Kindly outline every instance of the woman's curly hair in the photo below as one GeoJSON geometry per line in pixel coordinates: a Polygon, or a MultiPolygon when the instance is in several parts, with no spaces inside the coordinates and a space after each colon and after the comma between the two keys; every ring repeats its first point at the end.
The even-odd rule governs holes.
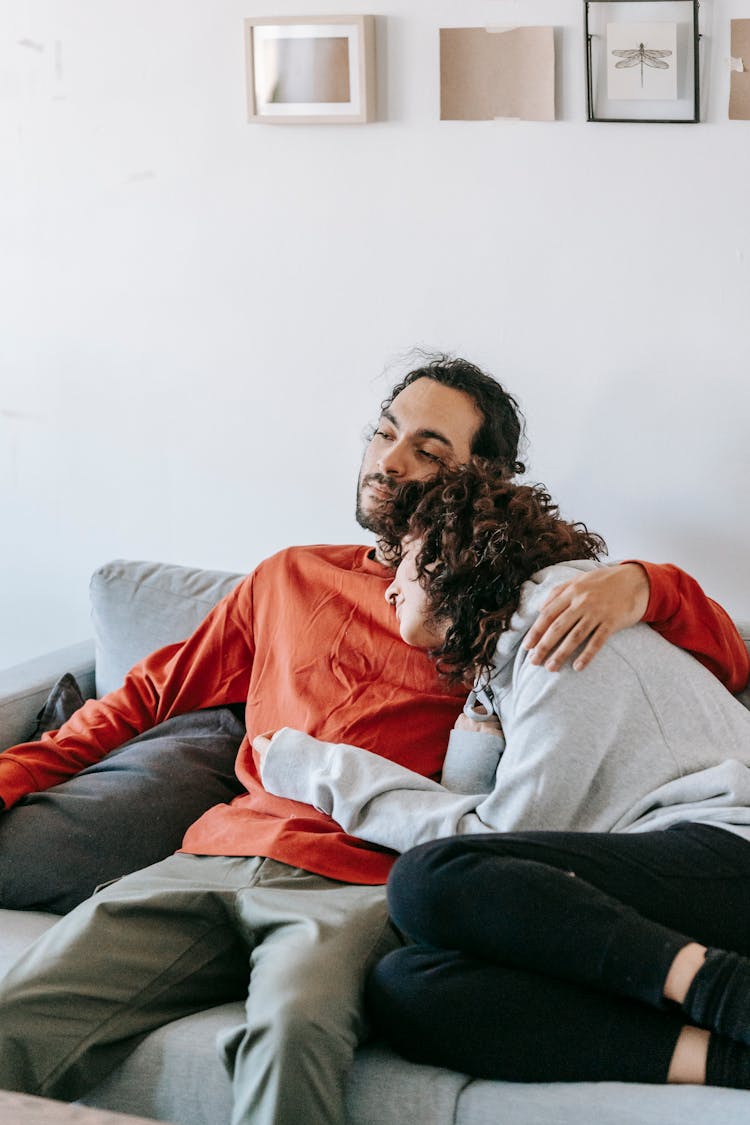
{"type": "Polygon", "coordinates": [[[400,558],[404,539],[420,543],[415,560],[418,581],[426,592],[429,623],[449,623],[443,645],[430,653],[442,673],[453,681],[467,681],[490,670],[499,635],[509,627],[511,617],[518,607],[521,585],[540,569],[555,563],[576,559],[596,559],[607,550],[604,540],[581,523],[565,521],[544,485],[514,484],[500,464],[476,457],[464,466],[444,470],[427,482],[409,482],[399,487],[384,509],[380,548],[394,565],[400,558]]]}

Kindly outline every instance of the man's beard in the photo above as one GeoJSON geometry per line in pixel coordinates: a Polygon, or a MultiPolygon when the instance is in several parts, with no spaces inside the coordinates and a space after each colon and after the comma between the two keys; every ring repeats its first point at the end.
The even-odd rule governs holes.
{"type": "Polygon", "coordinates": [[[355,518],[361,527],[378,535],[382,529],[382,518],[388,501],[384,499],[381,503],[376,503],[372,508],[366,508],[363,502],[363,493],[368,484],[375,483],[392,491],[392,486],[388,478],[379,473],[369,473],[359,479],[357,487],[355,518]]]}

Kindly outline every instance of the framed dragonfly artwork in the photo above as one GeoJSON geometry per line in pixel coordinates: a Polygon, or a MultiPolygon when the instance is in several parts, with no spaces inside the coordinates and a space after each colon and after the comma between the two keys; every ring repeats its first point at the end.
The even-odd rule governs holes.
{"type": "Polygon", "coordinates": [[[587,120],[593,122],[697,123],[700,119],[699,0],[584,0],[584,23],[587,81],[587,120]]]}

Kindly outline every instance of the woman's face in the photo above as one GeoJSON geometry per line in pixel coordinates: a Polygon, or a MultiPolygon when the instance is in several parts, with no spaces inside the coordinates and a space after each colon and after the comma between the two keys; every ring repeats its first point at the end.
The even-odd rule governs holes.
{"type": "Polygon", "coordinates": [[[385,592],[386,600],[394,606],[400,629],[401,636],[407,644],[425,650],[437,648],[443,643],[448,625],[447,621],[436,626],[427,622],[428,615],[427,598],[424,590],[417,580],[415,560],[420,548],[420,541],[410,540],[404,543],[402,557],[392,582],[385,592]]]}

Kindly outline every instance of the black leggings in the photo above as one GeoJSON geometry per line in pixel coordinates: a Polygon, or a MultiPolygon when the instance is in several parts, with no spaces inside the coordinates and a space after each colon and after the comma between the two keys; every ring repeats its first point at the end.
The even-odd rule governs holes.
{"type": "Polygon", "coordinates": [[[389,882],[389,903],[395,923],[414,944],[392,953],[376,967],[368,983],[368,1000],[375,1027],[405,1057],[486,1078],[519,1081],[617,1080],[664,1083],[679,1032],[687,1021],[677,1006],[661,999],[665,978],[677,952],[691,940],[750,955],[750,843],[724,829],[684,822],[662,832],[623,834],[536,832],[455,837],[420,846],[398,859],[389,882]]]}

